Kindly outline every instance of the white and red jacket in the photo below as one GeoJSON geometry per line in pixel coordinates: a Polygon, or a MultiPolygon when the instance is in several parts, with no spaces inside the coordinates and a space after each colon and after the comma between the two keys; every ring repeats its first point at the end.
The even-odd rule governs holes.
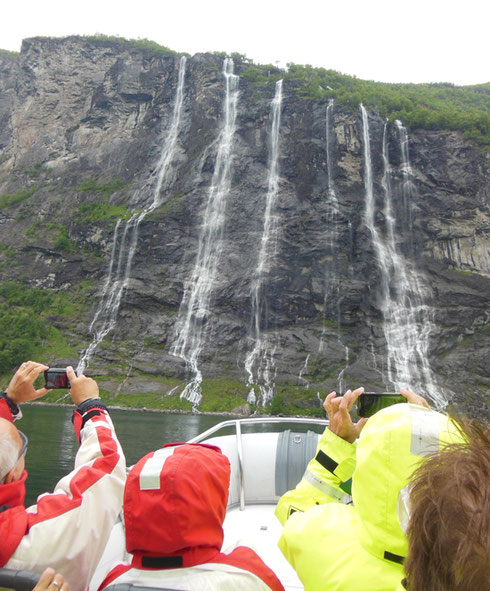
{"type": "MultiPolygon", "coordinates": [[[[25,569],[40,573],[49,565],[62,574],[70,586],[70,591],[85,591],[103,552],[113,525],[121,509],[126,473],[125,458],[116,436],[112,422],[103,403],[97,399],[86,400],[74,413],[73,421],[77,437],[81,445],[76,456],[74,470],[58,482],[52,494],[47,493],[39,496],[36,504],[26,509],[24,505],[26,470],[19,481],[0,485],[0,566],[15,569],[25,569]]],[[[13,417],[5,398],[0,398],[0,416],[12,421],[13,417]]]]}
{"type": "Polygon", "coordinates": [[[149,587],[184,589],[188,591],[284,591],[282,584],[273,572],[251,548],[240,546],[227,555],[220,552],[223,541],[223,523],[226,511],[231,464],[218,447],[202,444],[175,444],[147,454],[129,472],[124,495],[124,515],[127,551],[133,555],[130,564],[116,566],[107,576],[100,586],[99,591],[111,584],[128,583],[149,587]]]}

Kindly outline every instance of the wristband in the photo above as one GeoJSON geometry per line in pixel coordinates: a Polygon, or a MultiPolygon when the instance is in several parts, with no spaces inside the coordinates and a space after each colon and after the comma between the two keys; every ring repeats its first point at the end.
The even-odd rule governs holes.
{"type": "Polygon", "coordinates": [[[19,406],[10,399],[6,392],[7,391],[1,391],[0,394],[0,398],[4,398],[13,416],[15,416],[19,414],[20,410],[19,406]]]}
{"type": "Polygon", "coordinates": [[[107,407],[105,403],[99,398],[90,398],[85,400],[77,407],[76,411],[83,415],[90,409],[96,408],[107,411],[107,407]]]}

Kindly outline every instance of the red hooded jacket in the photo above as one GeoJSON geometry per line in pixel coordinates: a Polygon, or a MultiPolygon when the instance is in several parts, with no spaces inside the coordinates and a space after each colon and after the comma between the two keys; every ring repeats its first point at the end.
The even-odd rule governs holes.
{"type": "Polygon", "coordinates": [[[226,511],[230,473],[229,459],[217,447],[204,444],[172,444],[144,456],[131,470],[126,483],[124,497],[124,513],[126,533],[126,550],[133,554],[131,565],[118,565],[107,576],[100,586],[99,591],[113,582],[134,582],[144,586],[144,571],[160,571],[159,579],[162,587],[167,583],[164,572],[175,574],[175,569],[185,569],[179,572],[184,576],[186,569],[210,563],[215,564],[222,583],[223,573],[219,565],[228,565],[226,589],[234,589],[233,577],[246,571],[251,580],[259,578],[250,588],[283,591],[282,583],[251,548],[239,547],[229,554],[220,553],[224,535],[222,526],[226,511]]]}

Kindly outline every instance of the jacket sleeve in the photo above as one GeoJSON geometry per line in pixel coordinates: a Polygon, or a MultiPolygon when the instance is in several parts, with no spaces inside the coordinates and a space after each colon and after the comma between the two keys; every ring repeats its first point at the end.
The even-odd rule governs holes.
{"type": "Polygon", "coordinates": [[[355,466],[356,443],[352,444],[342,439],[336,435],[327,427],[318,443],[316,455],[309,463],[302,479],[296,488],[285,493],[279,500],[275,513],[283,525],[292,513],[299,511],[305,511],[310,507],[328,502],[338,502],[347,503],[351,501],[350,492],[350,482],[355,466]]]}
{"type": "Polygon", "coordinates": [[[112,528],[121,509],[126,473],[125,459],[108,413],[102,407],[98,409],[93,407],[82,415],[76,410],[74,414],[74,425],[81,444],[75,460],[75,469],[58,482],[53,493],[39,496],[36,504],[26,510],[29,518],[27,532],[5,567],[17,569],[28,569],[41,574],[48,565],[64,575],[70,586],[70,591],[85,591],[104,550],[112,528]]]}

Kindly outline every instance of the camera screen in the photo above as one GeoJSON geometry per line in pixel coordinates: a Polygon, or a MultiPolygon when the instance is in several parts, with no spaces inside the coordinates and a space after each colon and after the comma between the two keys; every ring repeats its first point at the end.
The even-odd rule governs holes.
{"type": "Polygon", "coordinates": [[[45,377],[45,388],[51,389],[58,388],[64,388],[62,389],[70,388],[70,384],[66,373],[66,369],[49,368],[51,369],[44,371],[45,377]]]}
{"type": "Polygon", "coordinates": [[[358,400],[358,415],[361,417],[370,417],[380,410],[389,406],[407,401],[406,398],[398,394],[362,394],[358,400]]]}

